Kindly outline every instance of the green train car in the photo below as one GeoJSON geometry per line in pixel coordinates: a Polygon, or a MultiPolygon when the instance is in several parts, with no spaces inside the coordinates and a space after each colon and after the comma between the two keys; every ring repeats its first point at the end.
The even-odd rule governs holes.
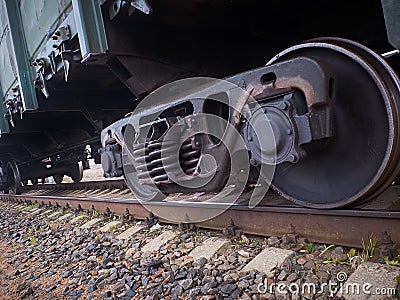
{"type": "Polygon", "coordinates": [[[6,192],[20,193],[24,184],[37,184],[39,180],[51,176],[59,183],[66,174],[76,181],[81,180],[83,169],[89,168],[88,159],[93,158],[97,164],[102,161],[105,177],[122,176],[132,179],[129,185],[138,198],[153,199],[161,194],[221,191],[226,183],[230,165],[226,160],[226,150],[210,137],[183,141],[187,148],[178,150],[181,156],[179,164],[189,182],[200,175],[200,167],[207,155],[217,156],[213,176],[202,188],[182,188],[165,170],[165,162],[155,154],[148,156],[163,139],[166,124],[172,125],[202,113],[214,115],[237,127],[246,144],[250,175],[244,182],[251,187],[263,175],[261,169],[267,159],[256,143],[250,142],[258,132],[244,121],[236,124],[233,116],[237,110],[242,118],[246,109],[250,122],[262,122],[256,116],[266,117],[272,125],[275,139],[290,131],[291,137],[282,138],[272,150],[275,156],[273,186],[279,193],[298,204],[318,208],[334,208],[368,201],[396,181],[400,170],[400,122],[398,73],[400,66],[398,51],[400,47],[400,4],[393,0],[344,1],[318,0],[304,1],[274,0],[270,1],[206,0],[51,0],[0,0],[0,94],[3,100],[0,105],[0,155],[2,188],[6,192]],[[255,110],[250,102],[232,109],[212,101],[183,103],[180,98],[170,102],[168,106],[154,105],[143,110],[143,116],[158,114],[163,121],[155,120],[149,126],[160,135],[140,137],[141,127],[133,128],[136,135],[128,146],[143,146],[143,153],[135,151],[135,159],[146,163],[123,169],[124,134],[132,112],[150,94],[166,84],[181,79],[199,77],[224,78],[247,91],[265,113],[255,110]],[[189,152],[192,160],[185,160],[189,152]],[[282,109],[287,103],[291,109],[282,109]]]}

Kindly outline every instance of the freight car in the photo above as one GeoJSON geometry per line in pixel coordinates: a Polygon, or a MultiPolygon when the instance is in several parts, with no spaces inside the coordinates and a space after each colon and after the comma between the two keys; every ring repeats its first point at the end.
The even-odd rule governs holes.
{"type": "Polygon", "coordinates": [[[103,163],[105,177],[124,175],[135,194],[142,199],[154,199],[162,194],[219,191],[225,186],[231,169],[225,144],[221,140],[198,132],[207,131],[213,122],[201,119],[204,114],[213,115],[227,124],[233,126],[244,141],[249,164],[248,177],[243,181],[251,187],[272,164],[275,170],[272,185],[277,191],[298,204],[320,208],[332,208],[368,201],[389,186],[399,176],[399,81],[396,73],[400,67],[396,49],[400,48],[399,3],[389,0],[375,1],[278,1],[174,0],[168,1],[126,0],[89,1],[1,0],[0,5],[0,69],[1,93],[3,97],[0,146],[3,190],[19,193],[24,182],[52,176],[59,182],[65,174],[78,182],[90,156],[103,163]],[[133,111],[159,88],[176,80],[201,76],[211,78],[223,78],[249,95],[241,105],[229,107],[231,95],[226,91],[215,94],[211,93],[200,99],[184,96],[133,111]],[[207,179],[200,188],[183,187],[172,179],[175,170],[167,170],[168,158],[161,155],[167,129],[182,124],[175,153],[186,183],[202,177],[207,179]],[[263,121],[277,143],[271,150],[272,156],[261,150],[259,136],[263,134],[263,121]],[[212,177],[207,178],[202,172],[211,156],[212,177]],[[197,135],[188,129],[192,119],[199,123],[197,135]],[[131,163],[123,167],[123,161],[131,154],[131,163]],[[318,38],[322,36],[334,36],[342,38],[318,38]]]}

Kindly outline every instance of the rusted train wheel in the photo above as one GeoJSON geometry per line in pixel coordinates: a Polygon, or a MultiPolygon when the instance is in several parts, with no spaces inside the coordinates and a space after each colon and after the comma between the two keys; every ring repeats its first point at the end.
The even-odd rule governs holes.
{"type": "Polygon", "coordinates": [[[399,142],[400,100],[399,90],[400,82],[396,74],[380,56],[369,49],[354,42],[342,39],[327,38],[310,41],[290,48],[275,56],[268,64],[301,56],[317,58],[329,64],[335,72],[336,102],[334,106],[334,137],[306,145],[307,157],[296,164],[286,163],[277,166],[272,186],[283,196],[300,205],[313,208],[328,209],[357,204],[375,197],[389,186],[399,176],[400,148],[399,142]]]}
{"type": "Polygon", "coordinates": [[[83,165],[78,162],[74,163],[76,164],[72,164],[67,175],[70,176],[73,181],[74,182],[76,183],[81,181],[83,177],[83,165]]]}
{"type": "Polygon", "coordinates": [[[8,192],[9,191],[13,194],[17,195],[21,194],[22,190],[22,184],[21,177],[17,164],[14,162],[16,161],[12,161],[7,163],[7,180],[8,186],[6,191],[8,192]]]}

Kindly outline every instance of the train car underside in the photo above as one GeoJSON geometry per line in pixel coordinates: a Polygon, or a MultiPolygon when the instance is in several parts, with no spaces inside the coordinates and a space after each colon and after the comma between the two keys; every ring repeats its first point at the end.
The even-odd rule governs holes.
{"type": "Polygon", "coordinates": [[[102,150],[102,160],[105,171],[109,176],[124,174],[129,186],[139,198],[147,200],[157,199],[172,193],[217,192],[228,186],[258,187],[269,182],[282,195],[300,205],[316,208],[335,208],[365,202],[375,197],[395,181],[398,176],[399,151],[398,128],[397,120],[400,82],[394,72],[381,57],[365,47],[349,40],[333,38],[311,40],[288,49],[273,58],[266,66],[226,78],[226,83],[195,82],[186,86],[187,90],[178,83],[157,91],[148,97],[150,106],[135,111],[132,115],[104,130],[102,139],[105,146],[102,150]],[[185,90],[184,96],[171,95],[172,90],[185,90]],[[241,145],[236,142],[241,139],[245,142],[241,145]],[[246,171],[246,164],[250,164],[250,169],[246,171]],[[239,133],[235,138],[234,129],[239,133]],[[163,102],[164,97],[171,100],[163,102]]]}
{"type": "MultiPolygon", "coordinates": [[[[399,167],[399,110],[399,84],[396,73],[400,69],[396,55],[386,60],[374,53],[383,53],[393,49],[388,40],[382,5],[379,1],[253,1],[102,1],[101,10],[107,41],[107,50],[102,53],[88,53],[71,59],[68,83],[64,83],[64,75],[54,76],[47,83],[52,99],[43,98],[43,85],[38,86],[39,109],[16,122],[11,132],[0,139],[1,158],[7,165],[5,179],[6,185],[13,187],[19,175],[21,180],[40,178],[50,175],[65,174],[76,177],[76,161],[86,161],[85,145],[91,145],[95,157],[99,133],[103,128],[101,153],[105,176],[123,176],[133,178],[128,184],[138,197],[150,200],[172,193],[215,192],[226,186],[231,170],[238,171],[231,164],[226,147],[220,140],[194,130],[190,123],[192,119],[200,124],[198,130],[208,130],[210,121],[203,114],[214,115],[236,129],[243,140],[245,148],[233,148],[233,155],[244,152],[248,155],[249,175],[243,181],[247,187],[256,187],[273,160],[276,165],[272,185],[277,191],[298,204],[318,208],[333,208],[368,201],[397,179],[399,167]],[[242,105],[230,105],[232,97],[227,90],[205,95],[200,99],[183,98],[171,100],[167,105],[152,105],[124,119],[124,115],[138,106],[147,95],[164,85],[177,80],[196,76],[223,78],[242,89],[249,96],[242,105]],[[172,169],[166,170],[167,162],[160,155],[168,127],[181,127],[181,135],[176,136],[178,163],[172,169]],[[268,151],[262,151],[258,137],[266,119],[271,125],[271,134],[278,143],[268,151]],[[134,138],[127,143],[123,139],[129,124],[135,117],[140,121],[131,128],[134,138]],[[204,176],[206,184],[193,188],[181,185],[204,176]],[[201,174],[210,155],[218,161],[210,167],[213,173],[201,174]],[[124,170],[124,153],[132,153],[131,162],[124,170]],[[54,163],[50,172],[46,165],[49,157],[55,162],[60,158],[60,164],[54,163]],[[178,183],[171,178],[176,170],[183,173],[178,183]],[[326,38],[315,39],[322,36],[336,36],[346,39],[326,38]],[[141,134],[145,129],[152,131],[151,135],[141,134]],[[148,122],[155,114],[160,118],[148,122]]],[[[77,37],[66,43],[69,53],[83,53],[77,37]]],[[[216,128],[224,133],[226,128],[217,122],[216,128]]]]}
{"type": "MultiPolygon", "coordinates": [[[[196,46],[194,53],[202,52],[189,61],[199,58],[210,71],[215,65],[217,73],[209,72],[199,73],[219,77],[222,69],[228,74],[245,71],[224,79],[246,92],[248,97],[244,105],[231,92],[231,85],[217,92],[209,87],[188,87],[189,96],[173,95],[165,104],[162,98],[168,91],[157,91],[149,97],[154,99],[148,106],[134,111],[132,115],[106,128],[102,135],[102,159],[105,175],[109,177],[124,175],[129,186],[138,198],[145,200],[160,199],[174,193],[217,192],[227,195],[222,191],[228,187],[244,185],[246,189],[257,187],[267,182],[279,193],[299,205],[327,209],[359,204],[371,200],[393,183],[399,175],[398,122],[399,81],[394,70],[397,66],[396,60],[392,60],[393,68],[379,55],[365,46],[352,41],[357,40],[379,52],[387,48],[384,25],[367,21],[345,19],[349,11],[327,2],[281,11],[288,14],[279,22],[277,16],[269,18],[258,15],[269,13],[261,8],[250,17],[237,14],[240,26],[229,28],[230,23],[215,25],[220,19],[216,16],[210,21],[214,29],[211,34],[216,34],[210,55],[210,40],[204,41],[210,34],[195,34],[196,42],[186,36],[181,40],[172,38],[174,45],[196,46]],[[229,150],[227,144],[236,142],[226,140],[229,125],[236,128],[245,144],[245,149],[235,146],[229,150]],[[249,71],[259,59],[259,50],[272,58],[267,66],[249,71]],[[213,115],[227,122],[225,126],[211,121],[206,115],[213,115]],[[247,155],[247,161],[240,160],[239,166],[232,165],[243,150],[247,155]],[[308,41],[290,47],[294,31],[297,38],[308,41]],[[220,127],[221,139],[215,139],[210,127],[220,127]],[[364,36],[360,27],[368,27],[375,33],[364,36]],[[314,38],[320,35],[343,36],[348,38],[314,38]],[[174,126],[180,128],[173,138],[168,134],[174,126]],[[270,164],[275,165],[275,172],[271,179],[270,164]],[[229,59],[239,53],[241,57],[233,58],[238,63],[231,63],[229,59]],[[216,61],[221,49],[226,56],[216,61]],[[272,135],[265,139],[263,146],[259,136],[272,135]],[[223,37],[224,46],[220,45],[217,36],[223,37]],[[329,19],[341,15],[341,22],[329,19]],[[214,157],[214,164],[206,160],[208,156],[214,157]],[[346,32],[339,29],[342,25],[351,30],[346,32]],[[269,145],[270,139],[275,139],[274,146],[269,145]],[[257,23],[265,19],[269,20],[265,24],[257,23]],[[247,162],[249,168],[242,177],[247,162]],[[197,88],[203,91],[199,97],[197,88]],[[248,60],[249,50],[253,57],[248,60]],[[223,27],[230,29],[228,34],[223,27]],[[204,58],[205,52],[210,58],[204,58]],[[286,48],[283,52],[275,51],[286,48]],[[225,67],[220,65],[229,62],[225,67]]],[[[184,61],[186,53],[192,55],[192,51],[178,52],[184,61]]],[[[272,4],[268,11],[280,11],[272,4]]],[[[268,60],[262,57],[258,67],[268,60]]],[[[173,84],[169,89],[183,89],[173,84]]],[[[373,12],[383,12],[377,6],[373,12]]],[[[218,82],[211,85],[217,90],[218,82]]]]}

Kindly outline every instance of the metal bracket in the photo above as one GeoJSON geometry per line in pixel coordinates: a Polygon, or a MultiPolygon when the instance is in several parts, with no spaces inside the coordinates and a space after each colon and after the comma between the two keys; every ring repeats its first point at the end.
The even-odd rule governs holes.
{"type": "Polygon", "coordinates": [[[130,7],[128,13],[130,15],[135,11],[133,10],[137,9],[146,14],[150,14],[153,10],[147,0],[132,0],[130,3],[130,7]]]}
{"type": "Polygon", "coordinates": [[[115,0],[113,1],[112,1],[109,7],[109,16],[110,20],[112,20],[119,14],[121,7],[121,0],[115,0]]]}
{"type": "Polygon", "coordinates": [[[65,46],[66,45],[62,44],[62,49],[60,53],[61,58],[64,70],[64,74],[65,82],[69,81],[68,80],[69,71],[70,67],[70,63],[69,60],[65,59],[63,54],[65,53],[65,46]]]}
{"type": "Polygon", "coordinates": [[[129,210],[130,209],[126,208],[125,212],[122,216],[121,219],[123,223],[133,223],[135,220],[134,216],[132,214],[131,215],[129,210]]]}
{"type": "MultiPolygon", "coordinates": [[[[2,133],[7,133],[10,131],[9,124],[7,121],[5,117],[4,118],[0,118],[0,137],[2,133]]],[[[5,116],[8,111],[5,105],[0,105],[0,116],[5,116]]],[[[1,85],[0,86],[0,96],[4,95],[3,94],[3,91],[1,85]]]]}
{"type": "Polygon", "coordinates": [[[291,224],[289,224],[288,231],[288,233],[282,236],[282,245],[283,245],[287,246],[292,244],[296,244],[297,242],[298,235],[296,234],[296,230],[294,226],[291,224]]]}
{"type": "Polygon", "coordinates": [[[239,227],[235,225],[233,219],[231,218],[227,227],[223,229],[223,234],[227,236],[240,236],[242,232],[239,229],[239,227]]]}
{"type": "Polygon", "coordinates": [[[62,44],[67,41],[70,40],[71,36],[71,34],[70,29],[68,25],[66,25],[58,28],[51,37],[51,38],[54,42],[52,47],[55,49],[59,49],[61,45],[62,44]]]}
{"type": "Polygon", "coordinates": [[[34,81],[35,87],[40,89],[46,98],[49,98],[50,95],[47,87],[46,80],[48,79],[57,72],[57,61],[61,61],[63,68],[64,68],[65,80],[67,82],[70,66],[70,62],[62,56],[65,51],[65,43],[71,39],[71,33],[69,25],[65,25],[59,27],[54,33],[51,37],[51,46],[53,50],[45,57],[38,57],[32,62],[32,66],[35,68],[37,76],[34,81]]]}
{"type": "Polygon", "coordinates": [[[196,225],[192,222],[187,214],[185,214],[185,218],[184,221],[179,223],[178,226],[178,230],[184,232],[191,231],[195,231],[197,229],[196,225]]]}
{"type": "Polygon", "coordinates": [[[274,94],[281,94],[294,89],[300,90],[304,94],[308,110],[306,115],[310,120],[312,139],[317,140],[333,136],[333,105],[335,102],[336,95],[334,83],[334,74],[327,63],[310,58],[303,57],[299,57],[285,61],[272,64],[261,68],[238,74],[226,79],[228,81],[239,85],[243,81],[254,84],[261,81],[261,83],[253,87],[252,96],[256,99],[264,99],[269,97],[274,94]],[[272,77],[267,82],[263,82],[267,77],[272,77]]]}
{"type": "Polygon", "coordinates": [[[145,224],[145,226],[149,227],[149,228],[155,225],[159,222],[158,218],[151,212],[150,212],[148,217],[146,217],[145,224]]]}
{"type": "Polygon", "coordinates": [[[22,98],[19,87],[17,86],[12,89],[13,95],[5,100],[4,103],[6,107],[7,111],[5,115],[5,117],[10,123],[13,128],[15,124],[13,117],[14,114],[19,114],[21,119],[22,119],[23,107],[22,98]]]}
{"type": "Polygon", "coordinates": [[[133,11],[138,10],[146,14],[150,14],[153,10],[147,0],[116,0],[112,1],[109,7],[109,16],[110,20],[113,20],[121,11],[124,7],[128,6],[128,15],[130,16],[135,12],[133,11]]]}
{"type": "Polygon", "coordinates": [[[47,99],[50,95],[48,90],[47,87],[45,75],[45,68],[47,64],[46,60],[42,58],[37,58],[32,64],[35,68],[36,69],[37,77],[34,81],[35,87],[39,88],[47,99]]]}
{"type": "Polygon", "coordinates": [[[75,210],[74,212],[76,216],[77,215],[81,212],[83,211],[83,210],[80,204],[78,204],[78,206],[75,210]]]}
{"type": "Polygon", "coordinates": [[[386,231],[382,233],[382,237],[381,244],[378,248],[379,257],[386,257],[391,260],[392,260],[398,255],[395,243],[392,240],[389,234],[386,231]]]}
{"type": "Polygon", "coordinates": [[[109,207],[106,207],[106,209],[104,213],[103,214],[103,218],[106,220],[112,219],[114,215],[111,211],[109,207]]]}

